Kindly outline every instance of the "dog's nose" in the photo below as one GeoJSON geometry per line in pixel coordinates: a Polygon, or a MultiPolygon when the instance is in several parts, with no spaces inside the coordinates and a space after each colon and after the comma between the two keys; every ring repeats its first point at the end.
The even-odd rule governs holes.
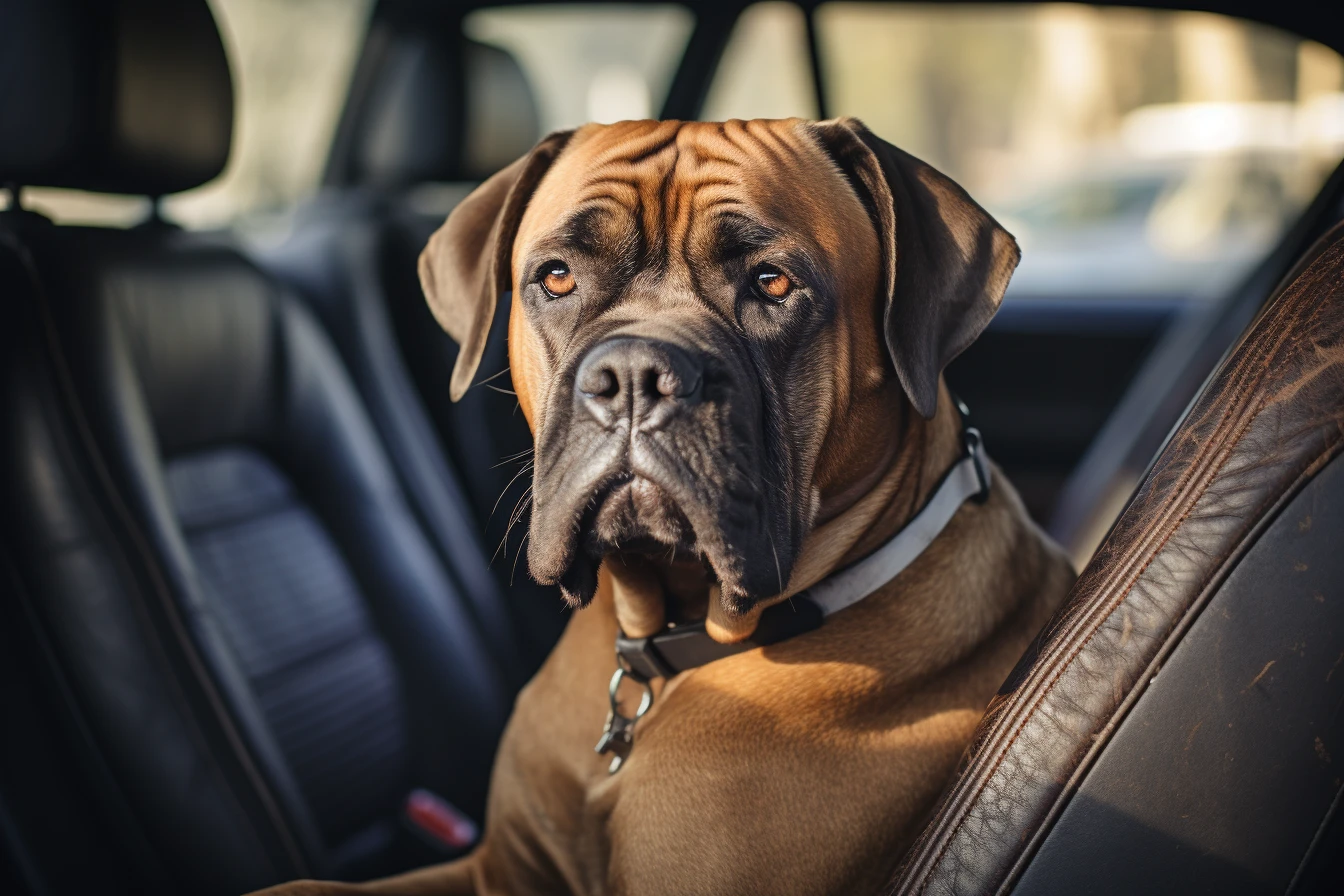
{"type": "Polygon", "coordinates": [[[634,337],[617,337],[601,342],[590,351],[580,364],[575,381],[576,399],[606,427],[613,428],[623,419],[629,419],[632,427],[648,430],[662,427],[679,409],[700,402],[702,392],[703,366],[690,352],[670,343],[634,337]]]}

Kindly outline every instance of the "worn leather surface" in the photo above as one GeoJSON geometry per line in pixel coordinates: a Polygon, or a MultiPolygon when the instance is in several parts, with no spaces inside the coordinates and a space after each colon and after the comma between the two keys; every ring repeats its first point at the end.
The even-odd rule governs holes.
{"type": "Polygon", "coordinates": [[[0,4],[0,78],[6,87],[0,94],[0,182],[161,196],[203,184],[221,172],[230,153],[234,108],[228,61],[208,5],[202,0],[7,0],[0,4]]]}
{"type": "MultiPolygon", "coordinates": [[[[1344,586],[1344,456],[1337,455],[1281,512],[1205,606],[1090,768],[1014,887],[1013,896],[1080,892],[1095,896],[1245,895],[1287,893],[1342,786],[1336,753],[1344,741],[1344,601],[1338,598],[1344,586]]],[[[1294,896],[1317,892],[1338,896],[1340,889],[1297,889],[1294,896]]],[[[1339,843],[1317,845],[1343,858],[1339,843]]]]}
{"type": "Polygon", "coordinates": [[[1260,315],[1210,381],[1168,443],[1071,594],[990,705],[965,759],[963,770],[887,890],[891,893],[982,894],[1008,890],[1076,787],[1077,782],[1198,613],[1283,506],[1339,451],[1344,437],[1344,227],[1328,233],[1260,315]]]}

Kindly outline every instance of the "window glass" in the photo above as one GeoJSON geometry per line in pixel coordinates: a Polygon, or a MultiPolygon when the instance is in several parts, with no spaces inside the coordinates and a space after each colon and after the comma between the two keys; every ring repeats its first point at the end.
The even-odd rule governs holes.
{"type": "Polygon", "coordinates": [[[815,12],[828,113],[860,116],[879,136],[929,161],[959,181],[1018,237],[1025,253],[1009,295],[1067,299],[1091,296],[1185,300],[1223,295],[1269,251],[1344,154],[1344,61],[1331,50],[1270,28],[1216,15],[1065,5],[980,7],[828,2],[815,12]]]}
{"type": "Polygon", "coordinates": [[[606,123],[622,120],[658,117],[695,21],[685,7],[669,4],[627,5],[576,5],[524,6],[485,9],[470,13],[464,23],[464,33],[473,40],[501,48],[512,55],[522,68],[536,97],[543,131],[573,127],[591,121],[606,123]]]}
{"type": "MultiPolygon", "coordinates": [[[[278,210],[317,190],[335,127],[367,27],[372,0],[209,0],[229,57],[236,102],[233,139],[229,163],[221,176],[206,186],[164,199],[163,215],[188,227],[221,227],[250,214],[278,210]]],[[[110,196],[73,191],[32,188],[24,191],[24,204],[61,222],[127,226],[143,219],[149,208],[144,197],[110,196]]]]}
{"type": "Polygon", "coordinates": [[[796,4],[784,2],[756,3],[745,10],[734,27],[710,86],[701,117],[708,121],[761,118],[817,118],[818,110],[804,13],[796,4]]]}

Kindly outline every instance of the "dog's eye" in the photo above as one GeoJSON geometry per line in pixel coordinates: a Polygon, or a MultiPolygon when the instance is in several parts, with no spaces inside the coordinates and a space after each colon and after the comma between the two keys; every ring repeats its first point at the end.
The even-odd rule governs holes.
{"type": "Polygon", "coordinates": [[[789,277],[776,267],[766,265],[756,270],[755,277],[756,290],[767,300],[777,303],[783,302],[795,288],[795,284],[789,277]]]}
{"type": "Polygon", "coordinates": [[[542,270],[543,276],[541,282],[544,290],[552,298],[561,298],[573,292],[576,287],[576,281],[568,266],[559,261],[546,264],[542,270]]]}

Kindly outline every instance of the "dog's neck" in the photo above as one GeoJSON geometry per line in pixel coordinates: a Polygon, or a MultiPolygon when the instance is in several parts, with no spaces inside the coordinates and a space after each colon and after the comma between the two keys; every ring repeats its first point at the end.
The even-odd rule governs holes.
{"type": "Polygon", "coordinates": [[[850,488],[829,502],[823,500],[814,529],[805,540],[793,570],[786,596],[802,591],[841,568],[867,556],[898,533],[928,501],[942,479],[963,453],[962,421],[953,401],[944,387],[936,415],[929,420],[907,412],[893,444],[881,447],[885,454],[862,480],[860,489],[850,488]]]}
{"type": "Polygon", "coordinates": [[[813,585],[842,568],[870,554],[900,531],[929,499],[941,479],[962,453],[961,419],[944,386],[935,416],[929,421],[913,413],[905,414],[895,438],[886,444],[874,445],[871,467],[834,495],[821,497],[817,523],[805,539],[785,591],[741,615],[727,615],[716,593],[692,594],[670,581],[666,571],[660,573],[641,563],[604,563],[604,572],[610,576],[616,616],[623,631],[633,637],[647,637],[662,629],[667,619],[667,602],[675,600],[683,611],[706,613],[706,632],[721,642],[735,642],[751,636],[763,610],[813,585]]]}

